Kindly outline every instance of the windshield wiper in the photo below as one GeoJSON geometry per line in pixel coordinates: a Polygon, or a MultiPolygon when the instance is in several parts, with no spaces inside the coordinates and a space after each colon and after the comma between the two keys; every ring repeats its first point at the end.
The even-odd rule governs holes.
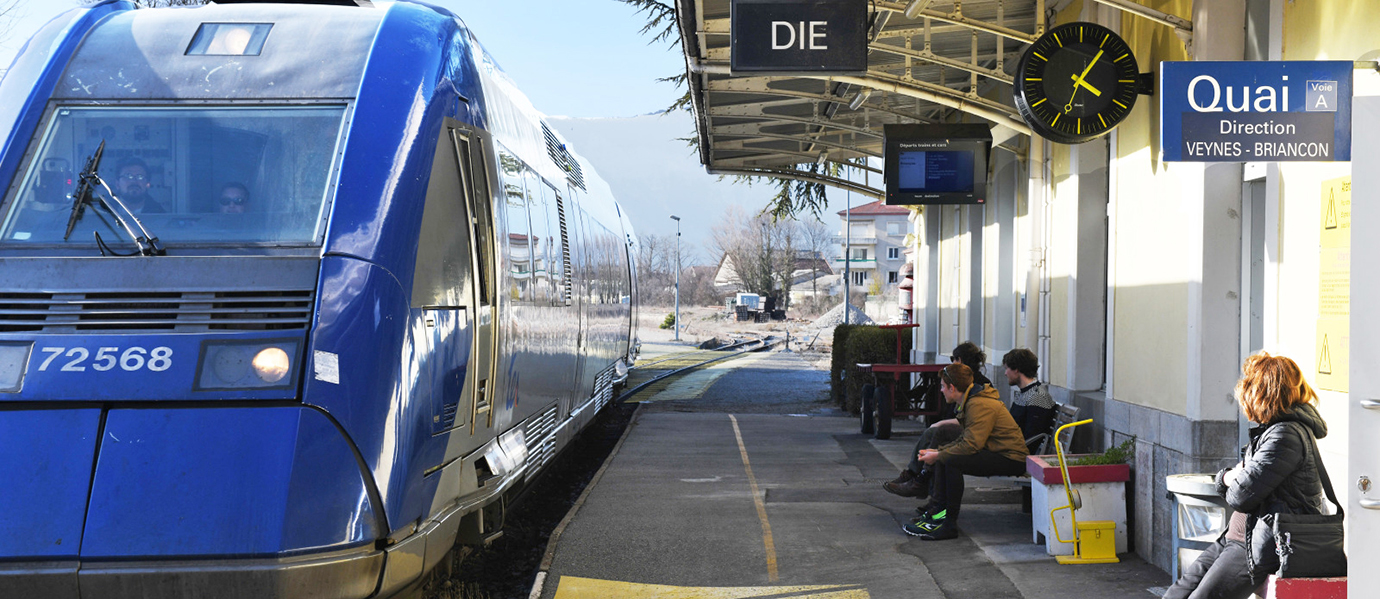
{"type": "Polygon", "coordinates": [[[68,240],[77,223],[83,215],[86,206],[90,201],[96,184],[99,180],[97,170],[103,155],[105,140],[103,139],[94,153],[88,159],[85,166],[79,176],[77,187],[72,195],[73,204],[66,227],[63,241],[68,240]]]}
{"type": "Polygon", "coordinates": [[[151,235],[132,211],[124,205],[97,173],[106,142],[102,140],[97,149],[89,159],[79,178],[78,186],[73,195],[74,202],[63,239],[67,240],[81,217],[87,204],[92,202],[94,187],[98,185],[105,189],[107,195],[129,218],[139,229],[142,235],[136,235],[118,212],[111,208],[105,197],[97,196],[98,205],[111,214],[119,225],[135,243],[139,249],[135,252],[123,255],[110,249],[101,238],[98,231],[94,233],[97,244],[103,256],[108,253],[119,256],[159,256],[166,255],[166,251],[157,237],[151,235]]]}

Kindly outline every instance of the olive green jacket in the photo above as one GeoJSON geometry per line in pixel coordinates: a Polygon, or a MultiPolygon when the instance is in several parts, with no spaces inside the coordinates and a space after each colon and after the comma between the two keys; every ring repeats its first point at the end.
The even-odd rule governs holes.
{"type": "Polygon", "coordinates": [[[979,389],[969,388],[967,399],[959,404],[958,420],[963,430],[960,438],[940,448],[940,459],[947,462],[953,457],[974,454],[983,449],[1023,462],[1028,454],[1022,431],[1016,423],[996,390],[988,384],[979,389]]]}

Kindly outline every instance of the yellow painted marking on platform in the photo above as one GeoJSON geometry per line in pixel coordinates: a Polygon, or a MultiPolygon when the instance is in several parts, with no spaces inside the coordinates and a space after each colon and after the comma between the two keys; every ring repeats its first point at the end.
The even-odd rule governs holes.
{"type": "MultiPolygon", "coordinates": [[[[669,379],[660,391],[656,391],[656,385],[638,394],[635,401],[642,402],[698,399],[718,379],[731,371],[761,359],[769,354],[763,353],[754,353],[739,357],[727,358],[691,372],[669,379]]],[[[698,357],[693,363],[709,359],[712,355],[706,357],[698,357]]]]}
{"type": "Polygon", "coordinates": [[[859,585],[766,586],[762,587],[690,587],[609,581],[568,576],[563,576],[559,581],[555,599],[602,599],[612,597],[636,597],[642,599],[744,599],[789,597],[793,599],[870,599],[870,593],[859,585]]]}
{"type": "Polygon", "coordinates": [[[763,499],[753,473],[743,439],[735,416],[730,414],[730,417],[750,485],[753,498],[763,531],[764,545],[768,570],[768,582],[778,582],[778,574],[777,561],[772,534],[763,499]]]}

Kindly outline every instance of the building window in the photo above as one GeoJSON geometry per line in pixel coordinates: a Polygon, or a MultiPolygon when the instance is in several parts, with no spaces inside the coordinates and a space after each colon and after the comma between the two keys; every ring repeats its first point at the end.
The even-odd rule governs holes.
{"type": "Polygon", "coordinates": [[[891,260],[895,260],[900,258],[900,248],[892,247],[887,249],[887,258],[891,260]]]}
{"type": "Polygon", "coordinates": [[[853,238],[865,238],[871,236],[871,227],[865,223],[850,223],[850,233],[853,238]]]}
{"type": "Polygon", "coordinates": [[[856,248],[851,250],[852,254],[850,259],[854,261],[864,261],[868,260],[868,250],[865,248],[856,248]]]}
{"type": "Polygon", "coordinates": [[[904,223],[900,222],[887,222],[887,231],[889,235],[904,235],[904,223]]]}
{"type": "Polygon", "coordinates": [[[894,284],[898,283],[898,271],[888,271],[888,284],[894,284]]]}
{"type": "Polygon", "coordinates": [[[856,271],[852,273],[853,285],[857,286],[861,286],[865,284],[867,279],[867,273],[864,271],[856,271]]]}

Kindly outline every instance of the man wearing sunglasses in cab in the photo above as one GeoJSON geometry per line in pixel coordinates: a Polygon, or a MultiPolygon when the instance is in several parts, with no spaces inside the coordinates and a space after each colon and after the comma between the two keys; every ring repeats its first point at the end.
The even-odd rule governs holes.
{"type": "Polygon", "coordinates": [[[247,189],[243,184],[235,182],[231,182],[222,187],[217,203],[217,208],[220,213],[229,214],[240,214],[246,212],[248,208],[249,198],[249,193],[247,189]]]}

